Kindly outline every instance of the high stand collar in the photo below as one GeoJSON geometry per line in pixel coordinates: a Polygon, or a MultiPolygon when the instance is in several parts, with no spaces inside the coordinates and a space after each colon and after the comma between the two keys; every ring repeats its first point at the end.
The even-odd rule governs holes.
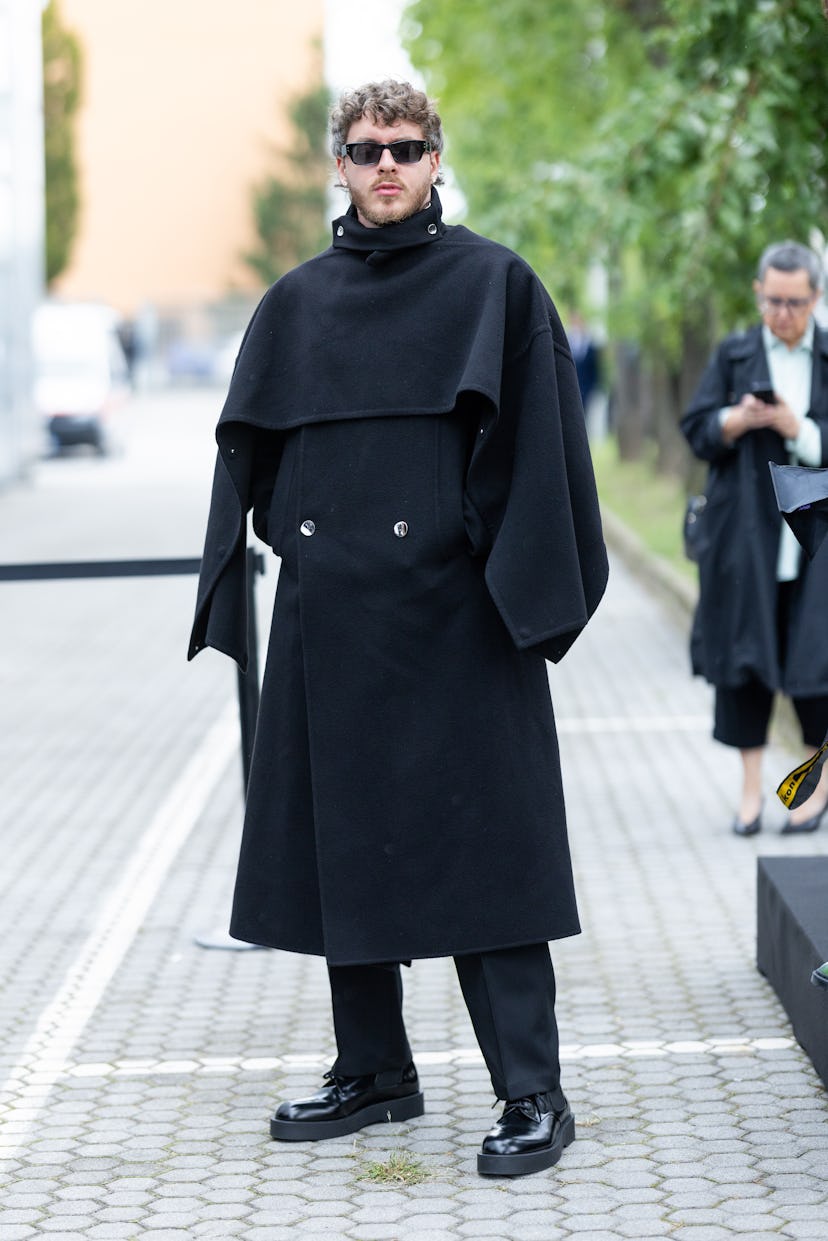
{"type": "Polygon", "coordinates": [[[351,205],[346,214],[334,220],[332,226],[334,248],[367,252],[385,252],[398,251],[434,242],[445,234],[446,226],[442,220],[442,208],[436,188],[432,187],[430,205],[399,223],[392,223],[378,227],[366,227],[359,222],[355,207],[351,205]]]}

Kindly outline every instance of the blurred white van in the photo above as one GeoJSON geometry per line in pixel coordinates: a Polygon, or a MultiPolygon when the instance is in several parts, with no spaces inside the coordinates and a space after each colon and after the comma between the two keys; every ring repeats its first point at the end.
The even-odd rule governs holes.
{"type": "Polygon", "coordinates": [[[89,445],[102,455],[107,451],[108,422],[114,411],[125,402],[129,389],[127,364],[117,333],[118,315],[112,308],[102,304],[49,301],[39,306],[33,316],[32,331],[35,372],[34,401],[54,449],[81,444],[89,445]]]}

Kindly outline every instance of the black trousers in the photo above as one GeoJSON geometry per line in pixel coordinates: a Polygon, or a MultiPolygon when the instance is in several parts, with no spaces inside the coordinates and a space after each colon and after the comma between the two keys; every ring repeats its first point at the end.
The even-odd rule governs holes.
{"type": "MultiPolygon", "coordinates": [[[[714,740],[745,750],[765,746],[775,693],[759,682],[754,681],[739,687],[716,687],[714,713],[714,740]]],[[[792,698],[791,702],[800,723],[804,744],[815,749],[821,745],[828,727],[828,695],[803,698],[792,698]]]]}
{"type": "MultiPolygon", "coordinates": [[[[760,748],[766,744],[774,697],[774,692],[756,679],[737,687],[716,687],[715,696],[713,738],[724,744],[742,749],[760,748]]],[[[801,727],[804,745],[817,749],[821,745],[828,726],[828,695],[790,698],[801,727]]],[[[791,610],[795,604],[799,582],[778,582],[776,615],[777,631],[776,635],[779,664],[784,669],[786,661],[791,610]]]]}
{"type": "MultiPolygon", "coordinates": [[[[557,1092],[561,1107],[559,1045],[555,1011],[555,978],[547,943],[454,957],[455,965],[468,1012],[497,1097],[506,1100],[543,1092],[557,1092]]],[[[413,1059],[403,1020],[402,1006],[403,990],[399,963],[359,966],[328,966],[338,1055],[333,1071],[349,1076],[358,1076],[403,1067],[413,1059]]]]}

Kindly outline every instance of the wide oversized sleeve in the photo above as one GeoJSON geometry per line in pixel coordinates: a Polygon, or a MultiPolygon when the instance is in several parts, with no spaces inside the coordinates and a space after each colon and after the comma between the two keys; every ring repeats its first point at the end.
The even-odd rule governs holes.
{"type": "Polygon", "coordinates": [[[197,593],[195,615],[188,652],[189,660],[207,645],[233,658],[244,672],[247,666],[247,558],[246,554],[247,526],[246,515],[253,502],[252,475],[255,438],[252,429],[238,424],[227,424],[221,429],[197,593]]]}
{"type": "Polygon", "coordinates": [[[550,661],[559,661],[584,628],[603,595],[609,573],[593,470],[575,368],[564,339],[556,340],[551,323],[537,327],[521,352],[505,363],[499,407],[483,420],[468,471],[467,500],[477,531],[478,550],[487,555],[485,577],[489,592],[517,648],[536,648],[550,661]]]}

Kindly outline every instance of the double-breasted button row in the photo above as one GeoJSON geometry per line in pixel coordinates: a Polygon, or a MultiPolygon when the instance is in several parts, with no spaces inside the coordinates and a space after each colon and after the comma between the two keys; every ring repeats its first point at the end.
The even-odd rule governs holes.
{"type": "MultiPolygon", "coordinates": [[[[316,533],[316,526],[314,521],[310,519],[306,519],[301,522],[299,529],[304,536],[310,537],[316,533]]],[[[394,534],[399,538],[405,538],[409,531],[408,522],[401,520],[394,524],[393,529],[394,534]]]]}

